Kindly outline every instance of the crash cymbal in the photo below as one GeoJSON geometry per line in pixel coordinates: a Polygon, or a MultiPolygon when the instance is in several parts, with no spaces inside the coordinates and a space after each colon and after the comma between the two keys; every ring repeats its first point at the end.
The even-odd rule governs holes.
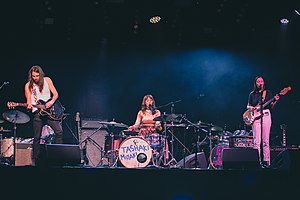
{"type": "Polygon", "coordinates": [[[4,130],[2,126],[0,129],[0,133],[5,133],[14,132],[11,130],[5,129],[4,130]]]}
{"type": "Polygon", "coordinates": [[[12,123],[22,124],[26,123],[30,121],[30,117],[26,114],[20,111],[16,110],[11,110],[4,112],[2,115],[4,119],[12,123]]]}
{"type": "Polygon", "coordinates": [[[182,114],[165,114],[160,116],[159,116],[153,119],[153,121],[158,121],[170,123],[173,122],[177,123],[181,120],[182,116],[182,114]]]}
{"type": "Polygon", "coordinates": [[[126,124],[120,123],[113,121],[109,122],[103,121],[98,122],[101,124],[109,125],[107,126],[121,127],[127,128],[128,126],[126,124]]]}
{"type": "Polygon", "coordinates": [[[0,124],[5,122],[4,121],[4,120],[0,120],[0,124]]]}

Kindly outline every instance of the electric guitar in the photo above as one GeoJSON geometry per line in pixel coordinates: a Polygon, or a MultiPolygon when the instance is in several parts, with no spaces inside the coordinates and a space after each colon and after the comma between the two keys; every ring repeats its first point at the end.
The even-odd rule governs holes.
{"type": "MultiPolygon", "coordinates": [[[[259,105],[255,106],[255,108],[254,110],[250,109],[246,110],[243,115],[243,119],[245,124],[248,125],[252,125],[254,121],[262,117],[261,108],[263,109],[267,106],[272,102],[275,100],[275,96],[266,102],[261,106],[259,105]]],[[[279,94],[281,96],[285,95],[287,92],[291,90],[291,88],[290,86],[281,90],[279,94]]]]}
{"type": "MultiPolygon", "coordinates": [[[[31,105],[34,107],[38,108],[39,114],[42,116],[47,116],[52,119],[55,120],[61,120],[63,116],[65,108],[62,105],[59,101],[60,100],[56,100],[53,105],[49,108],[48,109],[45,107],[46,103],[52,99],[50,99],[46,102],[42,100],[38,100],[36,105],[31,105]]],[[[7,106],[9,109],[13,109],[16,107],[27,107],[27,103],[19,103],[13,102],[9,102],[8,101],[7,106]]]]}

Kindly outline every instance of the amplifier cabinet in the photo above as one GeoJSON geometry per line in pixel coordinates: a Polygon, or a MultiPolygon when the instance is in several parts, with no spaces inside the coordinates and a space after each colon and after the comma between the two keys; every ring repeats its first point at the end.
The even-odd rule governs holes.
{"type": "Polygon", "coordinates": [[[254,146],[253,136],[232,136],[230,137],[229,138],[229,147],[232,148],[253,148],[254,146]]]}
{"type": "Polygon", "coordinates": [[[16,153],[15,162],[15,166],[21,166],[32,165],[32,144],[28,143],[16,143],[16,153]]]}

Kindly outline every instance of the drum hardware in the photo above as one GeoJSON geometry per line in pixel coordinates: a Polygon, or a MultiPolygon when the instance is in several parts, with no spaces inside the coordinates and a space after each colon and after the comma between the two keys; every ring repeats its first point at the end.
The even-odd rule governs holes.
{"type": "Polygon", "coordinates": [[[14,124],[13,131],[14,129],[13,140],[13,144],[14,150],[12,158],[12,164],[15,165],[16,146],[17,128],[17,124],[24,124],[30,121],[30,117],[26,114],[20,111],[16,110],[11,110],[4,112],[2,115],[4,119],[14,124]]]}
{"type": "MultiPolygon", "coordinates": [[[[184,120],[187,121],[185,122],[189,124],[188,127],[194,127],[197,131],[201,131],[200,130],[206,133],[206,135],[204,139],[200,142],[199,141],[199,134],[197,140],[195,147],[196,148],[195,152],[195,167],[199,167],[197,165],[197,153],[199,150],[199,146],[203,144],[208,138],[209,143],[209,147],[210,155],[213,149],[213,140],[218,139],[217,133],[223,131],[223,128],[220,127],[211,123],[207,123],[199,121],[197,124],[193,123],[188,120],[184,120]]],[[[208,166],[209,169],[211,166],[208,166]]],[[[211,165],[211,161],[210,164],[211,165]]]]}
{"type": "Polygon", "coordinates": [[[113,118],[113,121],[108,122],[104,121],[100,121],[99,123],[107,126],[108,133],[110,133],[106,136],[110,137],[111,141],[110,142],[110,148],[112,149],[104,149],[105,155],[104,153],[104,158],[107,158],[108,160],[108,165],[111,167],[115,167],[117,164],[118,158],[117,153],[118,155],[118,151],[117,151],[119,147],[118,144],[115,144],[116,140],[116,137],[123,138],[123,133],[124,129],[127,129],[128,127],[126,124],[115,122],[113,118]]]}
{"type": "Polygon", "coordinates": [[[106,136],[105,141],[105,152],[104,158],[107,158],[108,160],[108,166],[113,167],[114,167],[117,165],[118,159],[118,152],[119,146],[121,142],[122,141],[119,141],[126,137],[122,135],[111,133],[110,133],[106,136]],[[110,140],[107,139],[110,138],[110,140]],[[106,143],[107,142],[108,140],[108,143],[106,143]]]}

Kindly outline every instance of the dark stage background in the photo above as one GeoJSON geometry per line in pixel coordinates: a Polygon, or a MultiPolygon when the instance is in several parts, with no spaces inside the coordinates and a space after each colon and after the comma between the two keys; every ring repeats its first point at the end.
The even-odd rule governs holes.
{"type": "MultiPolygon", "coordinates": [[[[299,53],[300,17],[295,10],[300,8],[295,1],[287,1],[283,4],[269,1],[194,1],[190,0],[146,1],[107,0],[103,1],[59,1],[47,0],[49,1],[4,2],[2,14],[3,27],[1,31],[1,82],[9,81],[9,85],[4,85],[0,92],[1,114],[7,110],[6,101],[25,102],[24,85],[27,80],[27,72],[31,66],[37,64],[42,66],[46,74],[51,77],[60,95],[59,99],[65,107],[68,115],[63,121],[66,143],[74,143],[76,134],[75,114],[79,111],[81,118],[115,121],[130,125],[134,123],[143,96],[150,93],[154,96],[157,106],[180,100],[175,106],[175,114],[185,114],[189,120],[195,123],[200,121],[217,125],[231,132],[245,128],[242,119],[242,115],[246,107],[248,95],[252,89],[254,78],[260,74],[264,77],[268,88],[275,94],[285,87],[291,86],[292,90],[280,100],[273,113],[273,124],[271,134],[271,145],[281,145],[282,123],[287,125],[287,145],[300,145],[298,112],[300,108],[299,83],[299,53]],[[155,14],[161,14],[162,20],[157,24],[149,24],[148,19],[155,14]],[[284,16],[290,20],[289,24],[283,25],[279,21],[284,16]]],[[[18,125],[17,133],[19,137],[32,137],[31,122],[18,125]]],[[[190,144],[195,136],[193,131],[176,130],[177,135],[182,141],[185,133],[188,138],[186,142],[190,144]]],[[[7,129],[12,129],[12,123],[5,122],[0,125],[7,129]]],[[[163,112],[170,113],[171,108],[169,106],[159,109],[163,112]]],[[[27,113],[22,107],[17,109],[27,113]]],[[[201,132],[201,137],[206,134],[201,132]]]]}

